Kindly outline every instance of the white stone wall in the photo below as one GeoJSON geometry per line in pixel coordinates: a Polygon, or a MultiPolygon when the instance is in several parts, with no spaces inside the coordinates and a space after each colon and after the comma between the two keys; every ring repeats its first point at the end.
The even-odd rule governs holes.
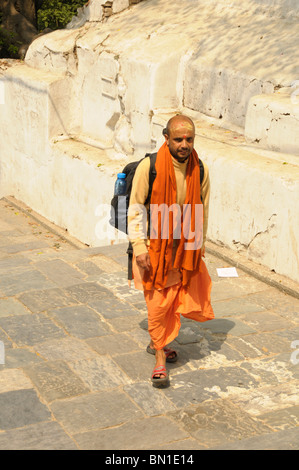
{"type": "Polygon", "coordinates": [[[78,9],[78,13],[65,28],[69,29],[76,28],[80,27],[87,22],[100,22],[105,20],[111,16],[111,15],[116,14],[126,9],[131,5],[139,3],[145,0],[89,0],[83,7],[78,9]]]}
{"type": "Polygon", "coordinates": [[[251,11],[256,14],[266,14],[273,17],[284,18],[288,18],[293,19],[299,16],[299,5],[297,0],[228,0],[194,0],[200,4],[205,3],[214,4],[216,8],[222,7],[235,8],[239,10],[251,11]]]}
{"type": "Polygon", "coordinates": [[[76,104],[73,100],[73,82],[70,78],[56,74],[49,75],[42,71],[30,69],[23,64],[17,64],[7,70],[5,75],[0,76],[4,97],[4,102],[1,106],[0,122],[2,139],[5,143],[5,150],[11,152],[23,153],[35,162],[41,164],[45,164],[49,158],[49,143],[52,138],[70,133],[76,129],[74,115],[76,108],[76,104]],[[66,100],[69,106],[65,106],[66,100]]]}
{"type": "Polygon", "coordinates": [[[274,160],[258,154],[253,154],[250,150],[238,147],[227,149],[225,144],[213,144],[197,138],[197,147],[200,157],[209,165],[211,184],[211,192],[209,226],[209,238],[245,255],[250,259],[256,261],[265,266],[298,282],[299,262],[298,235],[299,166],[288,162],[284,165],[283,159],[274,160]]]}
{"type": "Polygon", "coordinates": [[[82,134],[90,137],[101,142],[106,146],[112,146],[114,135],[115,126],[120,116],[120,103],[118,97],[118,87],[116,81],[119,69],[119,65],[112,54],[104,52],[89,66],[89,72],[84,79],[81,91],[83,96],[82,105],[82,134]],[[97,89],[97,93],[93,92],[97,89]]]}
{"type": "Polygon", "coordinates": [[[273,95],[265,95],[253,96],[250,100],[248,107],[246,118],[245,134],[247,141],[253,143],[257,142],[261,147],[278,152],[286,152],[290,154],[299,154],[299,100],[298,95],[295,95],[296,91],[291,87],[273,95]]]}
{"type": "MultiPolygon", "coordinates": [[[[235,8],[245,10],[250,10],[256,13],[266,13],[272,16],[285,17],[294,17],[299,15],[299,6],[297,0],[230,0],[229,2],[226,0],[189,0],[196,4],[200,5],[207,4],[211,5],[215,4],[216,7],[235,8]]],[[[89,0],[88,4],[85,6],[84,11],[88,21],[99,21],[102,17],[104,7],[111,9],[111,14],[120,12],[132,5],[145,0],[113,0],[109,1],[105,0],[89,0]]],[[[169,0],[165,0],[165,3],[173,3],[169,0]]],[[[148,2],[155,0],[146,0],[148,2]]]]}
{"type": "MultiPolygon", "coordinates": [[[[76,81],[76,90],[80,89],[82,105],[82,125],[81,134],[100,141],[106,146],[113,145],[116,127],[123,135],[125,126],[128,137],[125,149],[134,147],[131,137],[136,140],[136,149],[143,153],[144,147],[141,142],[141,127],[146,140],[151,132],[150,115],[160,109],[178,109],[182,106],[221,120],[227,126],[247,127],[251,114],[247,115],[250,98],[262,94],[272,94],[282,87],[287,87],[299,77],[297,44],[299,40],[298,22],[254,14],[258,5],[267,6],[266,13],[273,11],[270,2],[208,2],[204,0],[192,0],[193,10],[187,8],[190,4],[189,0],[182,0],[181,7],[186,10],[184,24],[179,22],[178,11],[175,2],[170,3],[157,0],[147,0],[100,25],[95,21],[89,22],[85,27],[51,33],[36,40],[27,53],[26,64],[50,72],[70,74],[76,81]],[[139,22],[141,17],[144,27],[138,31],[130,26],[139,22]],[[109,60],[114,71],[105,75],[109,60]],[[159,7],[159,16],[153,20],[153,15],[159,7]],[[107,53],[111,59],[100,59],[107,53]],[[119,124],[112,128],[119,115],[119,124]],[[276,36],[280,30],[279,44],[276,36]]],[[[93,19],[99,17],[95,10],[101,3],[93,1],[86,8],[95,7],[93,19]]],[[[287,4],[280,2],[280,7],[287,8],[287,4]]],[[[289,151],[282,146],[281,151],[289,151]]]]}
{"type": "MultiPolygon", "coordinates": [[[[71,234],[88,244],[99,244],[95,227],[101,225],[101,219],[96,210],[99,204],[108,204],[112,194],[115,175],[127,162],[141,158],[147,152],[158,148],[163,141],[162,130],[170,116],[181,111],[191,115],[197,123],[196,149],[211,169],[212,195],[208,237],[214,241],[244,252],[253,259],[293,279],[298,278],[298,228],[297,223],[299,134],[297,115],[290,105],[291,95],[277,96],[282,86],[288,89],[294,80],[299,79],[298,23],[291,14],[296,15],[296,4],[292,2],[249,1],[179,0],[168,2],[164,0],[145,0],[102,22],[97,20],[99,2],[91,2],[94,16],[81,25],[40,37],[29,48],[24,64],[17,63],[5,71],[0,79],[5,88],[5,107],[0,108],[0,124],[3,137],[0,143],[0,166],[1,195],[12,194],[52,221],[68,229],[71,234]],[[208,125],[219,126],[219,132],[209,133],[208,125]],[[229,139],[230,131],[239,130],[238,137],[229,139]]],[[[120,1],[117,8],[121,8],[126,4],[120,1]]]]}

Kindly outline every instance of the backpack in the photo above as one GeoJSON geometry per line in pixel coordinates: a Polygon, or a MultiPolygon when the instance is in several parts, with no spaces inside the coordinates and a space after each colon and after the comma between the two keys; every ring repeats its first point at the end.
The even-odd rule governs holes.
{"type": "Polygon", "coordinates": [[[144,206],[150,201],[152,189],[152,186],[156,176],[155,164],[157,155],[157,153],[151,154],[147,153],[144,158],[138,161],[132,162],[126,165],[121,172],[126,174],[126,194],[120,199],[120,197],[114,195],[111,201],[111,217],[109,222],[112,226],[125,233],[128,234],[128,225],[127,220],[128,210],[133,180],[137,167],[142,160],[147,157],[150,157],[149,184],[149,192],[146,200],[144,206]],[[120,203],[124,205],[124,207],[118,204],[120,203]],[[125,197],[125,201],[121,200],[125,197]]]}
{"type": "MultiPolygon", "coordinates": [[[[129,163],[124,168],[121,172],[126,174],[126,192],[125,196],[116,196],[114,195],[111,201],[111,216],[109,223],[114,227],[127,234],[128,232],[128,225],[127,218],[130,198],[133,180],[136,170],[140,162],[145,158],[150,157],[149,184],[149,192],[144,205],[146,205],[151,199],[152,188],[156,175],[155,163],[156,161],[157,153],[148,154],[148,152],[141,160],[129,163]],[[119,205],[120,199],[123,206],[119,205]]],[[[133,247],[130,241],[127,251],[128,257],[128,279],[132,281],[132,269],[133,247]]],[[[202,184],[204,173],[204,167],[202,162],[199,158],[200,172],[200,183],[202,184]]]]}

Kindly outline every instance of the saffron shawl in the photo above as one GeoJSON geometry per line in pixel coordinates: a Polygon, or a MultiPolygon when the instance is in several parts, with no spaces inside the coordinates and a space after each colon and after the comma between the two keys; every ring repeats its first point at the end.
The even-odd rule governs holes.
{"type": "MultiPolygon", "coordinates": [[[[156,236],[150,239],[149,252],[151,264],[150,270],[145,272],[143,278],[143,285],[146,290],[157,289],[163,289],[166,283],[168,274],[171,269],[179,270],[182,275],[182,286],[187,287],[193,273],[200,270],[201,254],[201,249],[196,244],[195,249],[185,249],[193,241],[188,234],[194,234],[200,227],[196,227],[195,218],[195,209],[196,205],[202,204],[200,193],[200,168],[197,154],[194,149],[189,157],[189,159],[186,170],[186,180],[187,186],[184,206],[189,208],[191,216],[189,220],[189,230],[184,229],[186,220],[181,213],[181,235],[176,249],[174,261],[173,259],[174,229],[174,219],[172,211],[168,211],[169,217],[169,233],[167,238],[162,238],[161,234],[164,222],[159,211],[158,218],[158,223],[155,224],[156,236]]],[[[172,161],[172,156],[166,143],[164,143],[158,152],[156,162],[156,167],[157,175],[153,184],[151,199],[151,206],[166,204],[168,208],[176,203],[176,182],[175,173],[172,161]]]]}

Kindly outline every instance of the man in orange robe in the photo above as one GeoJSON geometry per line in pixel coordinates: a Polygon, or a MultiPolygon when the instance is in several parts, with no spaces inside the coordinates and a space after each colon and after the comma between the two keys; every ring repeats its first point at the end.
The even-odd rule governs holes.
{"type": "Polygon", "coordinates": [[[197,154],[194,148],[195,128],[191,119],[183,115],[177,115],[169,120],[165,133],[165,141],[158,152],[155,166],[157,175],[153,184],[150,204],[151,212],[151,234],[148,238],[144,215],[149,212],[137,208],[143,208],[149,192],[149,175],[150,161],[146,157],[138,166],[134,177],[130,201],[129,216],[129,237],[134,250],[133,277],[136,288],[143,289],[148,311],[148,328],[151,339],[147,351],[155,354],[156,363],[152,376],[153,385],[163,385],[167,383],[166,361],[173,362],[177,359],[177,352],[165,347],[178,336],[180,325],[180,315],[201,322],[215,318],[210,300],[211,290],[211,280],[202,257],[204,253],[204,245],[207,229],[210,186],[208,168],[204,163],[204,179],[200,184],[200,168],[197,154]],[[203,218],[197,216],[203,213],[203,218]]]}

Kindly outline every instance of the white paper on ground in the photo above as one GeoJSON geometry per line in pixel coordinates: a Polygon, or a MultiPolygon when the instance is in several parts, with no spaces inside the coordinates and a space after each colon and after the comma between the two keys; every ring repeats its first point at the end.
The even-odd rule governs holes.
{"type": "Polygon", "coordinates": [[[237,271],[235,267],[231,267],[227,268],[217,268],[217,271],[218,277],[238,277],[238,275],[237,271]]]}

